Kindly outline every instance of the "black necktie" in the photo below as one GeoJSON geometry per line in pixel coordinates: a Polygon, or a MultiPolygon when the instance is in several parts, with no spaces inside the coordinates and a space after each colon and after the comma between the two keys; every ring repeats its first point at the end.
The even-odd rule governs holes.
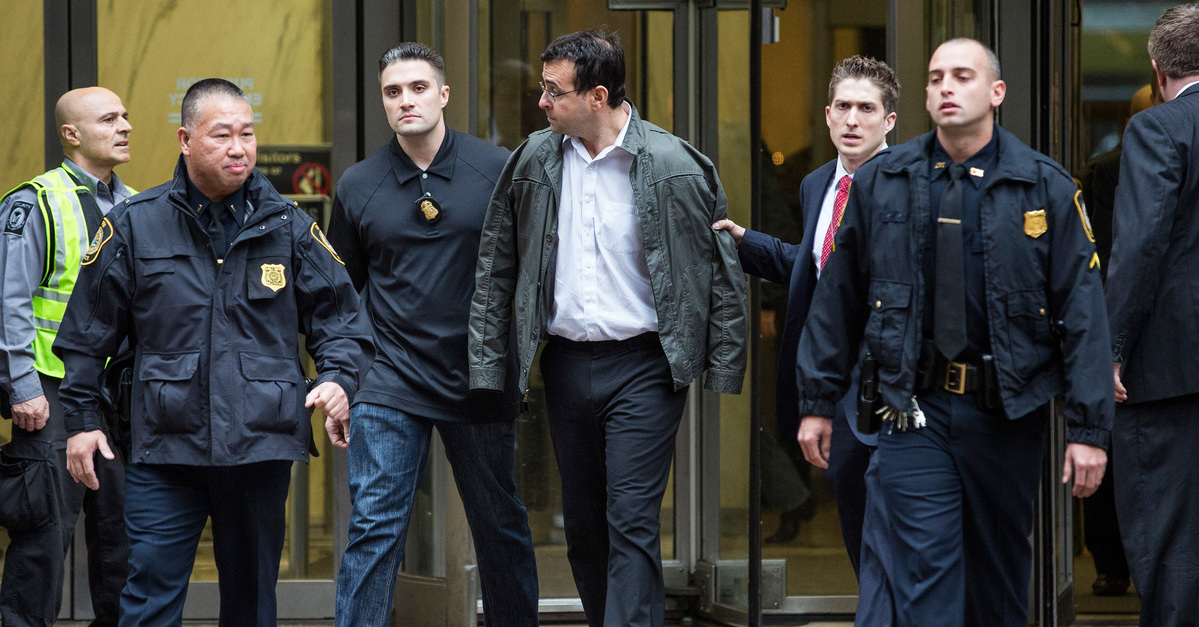
{"type": "Polygon", "coordinates": [[[934,335],[935,345],[946,358],[954,360],[967,346],[962,227],[962,189],[965,184],[962,179],[966,169],[963,164],[953,163],[949,168],[950,181],[942,195],[937,229],[935,314],[934,335]]]}
{"type": "Polygon", "coordinates": [[[227,210],[221,203],[213,202],[208,205],[205,210],[208,218],[205,229],[211,240],[214,253],[217,259],[223,259],[226,252],[227,246],[225,238],[225,230],[221,215],[227,210]]]}

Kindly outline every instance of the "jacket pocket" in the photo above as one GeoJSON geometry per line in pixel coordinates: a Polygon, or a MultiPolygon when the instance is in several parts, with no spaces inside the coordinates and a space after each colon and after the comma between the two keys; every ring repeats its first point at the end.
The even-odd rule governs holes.
{"type": "Polygon", "coordinates": [[[142,385],[142,400],[145,406],[147,430],[152,435],[195,433],[199,431],[204,423],[202,412],[207,404],[202,402],[200,378],[196,377],[199,357],[198,352],[167,354],[142,354],[139,376],[142,385]]]}
{"type": "Polygon", "coordinates": [[[1008,341],[1014,370],[1022,379],[1027,379],[1041,370],[1053,355],[1057,342],[1051,335],[1047,302],[1044,292],[1038,289],[1012,292],[1006,296],[1007,328],[1008,341]]]}
{"type": "Polygon", "coordinates": [[[870,285],[868,306],[870,311],[865,328],[865,339],[867,346],[884,370],[894,372],[898,371],[902,364],[905,331],[910,315],[910,305],[912,288],[911,284],[882,280],[873,280],[870,285]]]}
{"type": "Polygon", "coordinates": [[[300,373],[299,367],[295,359],[248,353],[240,353],[240,367],[243,378],[242,411],[241,419],[248,431],[255,432],[295,433],[299,425],[298,408],[303,406],[299,396],[303,391],[298,384],[300,373]]]}

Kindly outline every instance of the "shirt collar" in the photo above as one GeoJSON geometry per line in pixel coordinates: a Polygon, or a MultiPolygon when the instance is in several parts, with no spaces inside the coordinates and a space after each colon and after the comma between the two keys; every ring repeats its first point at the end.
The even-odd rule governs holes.
{"type": "Polygon", "coordinates": [[[623,146],[632,118],[632,113],[631,108],[628,102],[622,102],[622,109],[627,115],[626,120],[614,143],[600,151],[594,158],[591,158],[589,153],[578,138],[570,136],[563,136],[564,147],[569,141],[578,152],[589,162],[601,159],[614,149],[619,148],[627,152],[632,153],[623,147],[623,146]]]}
{"type": "MultiPolygon", "coordinates": [[[[996,127],[989,142],[980,150],[963,162],[967,169],[967,175],[963,178],[976,187],[983,186],[985,174],[994,167],[998,152],[998,128],[996,127]]],[[[931,164],[932,169],[930,180],[936,180],[943,175],[947,176],[948,166],[952,161],[934,134],[931,164]]]]}
{"type": "MultiPolygon", "coordinates": [[[[844,176],[850,176],[852,180],[855,173],[849,173],[845,167],[840,156],[837,157],[836,162],[835,174],[833,180],[835,184],[839,180],[844,176]]],[[[879,151],[885,150],[889,145],[884,141],[882,145],[878,149],[875,154],[879,151]]]]}
{"type": "MultiPolygon", "coordinates": [[[[206,206],[215,202],[210,199],[203,193],[187,178],[186,183],[187,190],[186,197],[189,208],[199,214],[206,206]]],[[[218,203],[224,206],[235,208],[234,214],[243,221],[247,216],[239,212],[249,213],[246,201],[245,188],[244,185],[218,203]]]]}
{"type": "Polygon", "coordinates": [[[442,143],[428,169],[423,171],[419,169],[403,150],[398,141],[398,137],[393,134],[390,146],[392,155],[398,162],[396,170],[396,176],[399,183],[404,184],[422,173],[434,174],[448,180],[452,179],[457,154],[453,130],[447,125],[442,143]]]}
{"type": "Polygon", "coordinates": [[[69,158],[64,157],[63,165],[75,178],[80,184],[87,188],[90,193],[97,196],[99,195],[98,189],[103,185],[108,188],[114,199],[118,196],[125,197],[130,196],[126,187],[114,171],[112,174],[112,183],[106,184],[85,170],[79,165],[69,158]]]}

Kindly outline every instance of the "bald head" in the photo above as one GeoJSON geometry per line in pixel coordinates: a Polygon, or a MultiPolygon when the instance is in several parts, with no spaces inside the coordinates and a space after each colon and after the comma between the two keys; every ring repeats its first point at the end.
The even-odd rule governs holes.
{"type": "Polygon", "coordinates": [[[64,155],[101,180],[110,183],[112,171],[115,166],[129,161],[129,134],[132,128],[128,120],[128,114],[120,98],[110,90],[100,87],[87,87],[69,91],[60,97],[55,106],[55,117],[60,133],[60,141],[64,155]]]}

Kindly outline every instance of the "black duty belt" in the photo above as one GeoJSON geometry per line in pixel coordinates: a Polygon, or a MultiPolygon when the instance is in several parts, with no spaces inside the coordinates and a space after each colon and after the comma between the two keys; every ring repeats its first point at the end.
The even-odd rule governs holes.
{"type": "Polygon", "coordinates": [[[993,357],[989,355],[981,355],[974,363],[949,361],[932,346],[932,342],[925,341],[920,361],[916,388],[918,393],[926,393],[940,389],[957,395],[974,394],[981,409],[998,409],[1001,405],[997,374],[993,357]]]}

